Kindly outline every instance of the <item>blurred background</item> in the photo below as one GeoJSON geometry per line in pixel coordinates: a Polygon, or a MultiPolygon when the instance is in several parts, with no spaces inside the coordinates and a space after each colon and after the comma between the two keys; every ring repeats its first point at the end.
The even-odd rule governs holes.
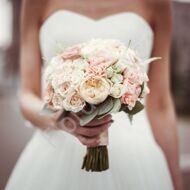
{"type": "MultiPolygon", "coordinates": [[[[27,127],[21,115],[19,110],[17,98],[19,86],[18,68],[19,50],[19,19],[21,0],[0,0],[0,190],[3,190],[9,175],[15,164],[15,163],[23,149],[30,138],[33,132],[32,128],[27,127]]],[[[173,38],[171,56],[171,72],[172,92],[175,103],[176,110],[178,118],[177,119],[177,126],[179,135],[180,147],[180,162],[183,175],[185,190],[190,190],[190,100],[189,102],[190,93],[190,37],[189,33],[190,29],[190,0],[173,0],[174,15],[174,23],[173,38]]]]}

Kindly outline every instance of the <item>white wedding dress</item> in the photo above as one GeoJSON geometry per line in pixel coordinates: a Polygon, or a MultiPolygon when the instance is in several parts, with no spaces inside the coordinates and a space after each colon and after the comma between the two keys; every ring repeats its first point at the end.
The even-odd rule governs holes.
{"type": "MultiPolygon", "coordinates": [[[[156,143],[152,133],[150,125],[147,118],[146,112],[143,111],[134,117],[133,125],[131,125],[126,114],[122,113],[113,114],[114,122],[109,130],[109,147],[110,169],[101,173],[81,171],[81,166],[86,149],[76,138],[62,131],[49,131],[43,132],[38,129],[24,151],[15,168],[6,186],[6,190],[101,190],[173,190],[171,179],[165,157],[161,149],[156,143]]],[[[43,58],[46,60],[50,59],[59,43],[68,46],[94,38],[110,38],[119,40],[127,44],[131,41],[131,46],[136,49],[143,58],[148,58],[151,53],[154,34],[149,24],[140,16],[135,13],[130,12],[126,12],[113,15],[97,20],[69,11],[61,10],[54,13],[44,22],[40,29],[39,40],[43,58]]]]}

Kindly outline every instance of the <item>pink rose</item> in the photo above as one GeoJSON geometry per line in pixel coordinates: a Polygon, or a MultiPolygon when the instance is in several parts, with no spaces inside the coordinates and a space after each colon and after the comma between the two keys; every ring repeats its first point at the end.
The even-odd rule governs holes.
{"type": "Polygon", "coordinates": [[[124,93],[120,99],[123,104],[127,104],[129,109],[131,109],[135,106],[136,102],[137,101],[140,94],[141,90],[140,86],[136,87],[129,84],[128,83],[128,88],[125,94],[124,93]]]}
{"type": "Polygon", "coordinates": [[[48,84],[45,92],[44,100],[47,104],[51,105],[52,103],[52,99],[54,95],[54,90],[51,84],[48,84]]]}
{"type": "Polygon", "coordinates": [[[80,54],[80,47],[76,46],[72,47],[68,49],[66,49],[66,50],[62,55],[63,58],[66,59],[76,59],[80,57],[81,57],[80,54]]]}
{"type": "Polygon", "coordinates": [[[129,94],[131,93],[126,92],[121,98],[122,99],[120,99],[123,104],[127,104],[129,109],[132,110],[132,109],[135,105],[138,97],[135,95],[129,94]]]}

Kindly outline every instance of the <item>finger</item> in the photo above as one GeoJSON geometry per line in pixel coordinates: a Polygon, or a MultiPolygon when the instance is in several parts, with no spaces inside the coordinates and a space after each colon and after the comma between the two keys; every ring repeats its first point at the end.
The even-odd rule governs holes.
{"type": "Polygon", "coordinates": [[[110,122],[112,120],[112,116],[110,115],[105,116],[104,118],[100,119],[95,119],[88,123],[86,126],[95,126],[104,124],[110,122]]]}
{"type": "Polygon", "coordinates": [[[98,136],[93,138],[88,138],[80,135],[78,136],[77,137],[82,144],[86,146],[93,147],[98,146],[100,142],[100,140],[98,136]]]}
{"type": "Polygon", "coordinates": [[[77,134],[89,137],[91,137],[99,135],[106,130],[111,126],[111,123],[105,123],[107,124],[103,124],[99,126],[91,128],[92,127],[78,127],[76,131],[77,134]]]}

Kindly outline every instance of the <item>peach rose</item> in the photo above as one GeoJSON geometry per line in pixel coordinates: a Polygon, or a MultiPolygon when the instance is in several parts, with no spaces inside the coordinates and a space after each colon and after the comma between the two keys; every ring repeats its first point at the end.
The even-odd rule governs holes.
{"type": "Polygon", "coordinates": [[[63,102],[63,106],[65,110],[74,112],[78,112],[82,110],[85,105],[85,101],[84,100],[80,95],[78,91],[73,91],[73,92],[69,94],[63,102]]]}
{"type": "Polygon", "coordinates": [[[109,95],[111,86],[109,82],[104,78],[97,76],[91,76],[87,78],[85,78],[82,82],[80,86],[80,91],[81,95],[84,99],[87,102],[91,104],[98,104],[104,101],[108,96],[109,95]]]}

